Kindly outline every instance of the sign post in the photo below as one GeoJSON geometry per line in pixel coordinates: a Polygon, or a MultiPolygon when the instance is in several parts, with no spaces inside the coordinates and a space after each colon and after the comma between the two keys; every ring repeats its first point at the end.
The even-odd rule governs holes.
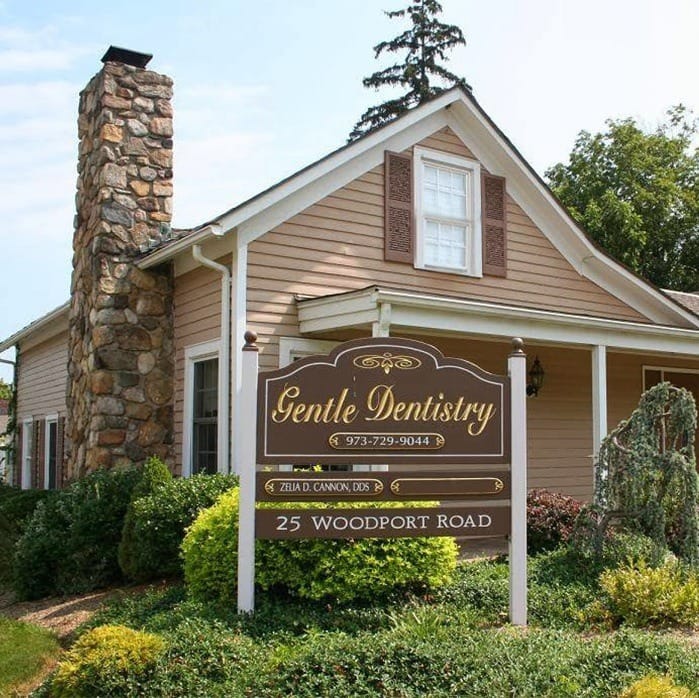
{"type": "Polygon", "coordinates": [[[256,465],[256,446],[255,442],[257,409],[258,357],[258,349],[255,343],[257,339],[255,333],[247,331],[245,335],[242,360],[242,403],[245,409],[241,411],[243,442],[240,450],[242,462],[240,463],[238,552],[238,613],[250,613],[254,611],[255,536],[255,487],[256,465]]]}
{"type": "Polygon", "coordinates": [[[513,349],[508,358],[508,372],[511,382],[511,442],[512,446],[511,465],[511,527],[509,549],[510,575],[510,622],[515,625],[527,625],[527,514],[526,510],[527,478],[526,400],[526,357],[521,339],[516,338],[511,341],[513,349]]]}

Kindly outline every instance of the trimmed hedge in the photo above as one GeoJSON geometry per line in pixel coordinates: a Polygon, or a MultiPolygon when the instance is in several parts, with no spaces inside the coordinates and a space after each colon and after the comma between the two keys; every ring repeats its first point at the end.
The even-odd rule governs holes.
{"type": "MultiPolygon", "coordinates": [[[[375,599],[397,590],[421,590],[443,586],[451,579],[457,561],[457,547],[453,538],[438,538],[390,539],[258,541],[256,551],[256,583],[262,589],[279,588],[298,598],[337,600],[341,602],[375,599]]],[[[216,505],[202,512],[189,530],[182,544],[185,580],[190,594],[195,599],[217,599],[225,603],[232,603],[236,597],[238,502],[238,488],[221,496],[216,505]]],[[[323,508],[315,504],[297,504],[294,508],[323,508]]],[[[353,503],[342,507],[361,508],[369,505],[353,503]]]]}
{"type": "Polygon", "coordinates": [[[165,476],[160,463],[151,460],[147,473],[147,486],[135,490],[124,525],[124,535],[119,550],[119,561],[124,575],[135,582],[183,575],[180,548],[187,527],[194,521],[201,510],[213,505],[220,495],[237,485],[236,475],[200,474],[187,478],[174,478],[165,476]]]}

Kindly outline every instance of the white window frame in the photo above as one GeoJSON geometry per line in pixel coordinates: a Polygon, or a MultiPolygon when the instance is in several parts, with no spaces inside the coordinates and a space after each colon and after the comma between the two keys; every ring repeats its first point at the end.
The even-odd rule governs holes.
{"type": "Polygon", "coordinates": [[[661,376],[661,382],[666,381],[665,373],[696,374],[699,374],[699,369],[686,368],[682,367],[663,366],[645,365],[642,366],[642,377],[643,389],[644,393],[648,388],[646,384],[646,371],[653,371],[660,372],[661,376]]]}
{"type": "MultiPolygon", "coordinates": [[[[43,465],[44,473],[44,489],[49,489],[49,473],[50,453],[49,449],[50,443],[50,424],[56,424],[56,449],[58,445],[58,413],[51,414],[47,415],[46,414],[44,428],[44,461],[43,465]]],[[[58,473],[58,464],[57,460],[58,456],[58,452],[56,451],[56,476],[58,473]]],[[[56,482],[56,488],[58,488],[58,482],[56,482]]]]}
{"type": "Polygon", "coordinates": [[[222,473],[227,472],[224,456],[225,444],[228,437],[228,425],[222,423],[223,411],[223,396],[227,386],[223,385],[224,373],[221,369],[221,340],[215,340],[185,347],[184,354],[184,387],[182,453],[182,477],[189,477],[193,474],[192,469],[193,427],[194,369],[196,363],[216,358],[219,362],[218,379],[218,386],[217,457],[217,472],[222,473]]]}
{"type": "Polygon", "coordinates": [[[31,489],[31,473],[34,454],[34,420],[31,418],[26,418],[22,420],[22,461],[20,465],[21,469],[21,489],[31,489]]]}
{"type": "Polygon", "coordinates": [[[414,147],[414,182],[416,246],[415,264],[416,268],[440,271],[474,277],[482,277],[482,236],[481,213],[481,175],[479,162],[463,157],[419,147],[414,147]],[[473,213],[469,223],[472,227],[471,239],[466,241],[467,266],[463,268],[431,265],[426,264],[424,250],[425,245],[423,199],[424,168],[425,164],[454,169],[465,172],[471,180],[470,184],[471,200],[466,204],[473,213]]]}

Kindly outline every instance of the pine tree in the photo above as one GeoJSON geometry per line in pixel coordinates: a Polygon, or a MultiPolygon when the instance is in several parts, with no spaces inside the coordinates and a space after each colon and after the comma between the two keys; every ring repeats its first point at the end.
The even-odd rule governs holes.
{"type": "Polygon", "coordinates": [[[391,121],[411,108],[443,92],[447,86],[431,84],[430,80],[434,78],[448,85],[461,84],[469,88],[465,81],[449,71],[437,61],[447,61],[447,51],[466,42],[459,26],[444,24],[436,18],[443,9],[437,0],[415,0],[405,9],[384,12],[390,18],[410,17],[413,26],[391,40],[380,43],[373,48],[376,59],[384,52],[396,53],[407,50],[404,61],[377,72],[362,80],[365,87],[377,89],[384,86],[401,86],[409,89],[404,95],[368,109],[361,117],[350,134],[349,142],[364,135],[391,121]]]}

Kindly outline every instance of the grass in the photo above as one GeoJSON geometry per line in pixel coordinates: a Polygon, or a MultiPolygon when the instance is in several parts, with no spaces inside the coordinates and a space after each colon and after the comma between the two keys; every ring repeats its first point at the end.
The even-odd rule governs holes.
{"type": "Polygon", "coordinates": [[[55,662],[61,651],[57,638],[50,632],[32,625],[18,621],[0,617],[0,696],[21,695],[25,685],[32,682],[36,676],[47,670],[55,662]]]}

